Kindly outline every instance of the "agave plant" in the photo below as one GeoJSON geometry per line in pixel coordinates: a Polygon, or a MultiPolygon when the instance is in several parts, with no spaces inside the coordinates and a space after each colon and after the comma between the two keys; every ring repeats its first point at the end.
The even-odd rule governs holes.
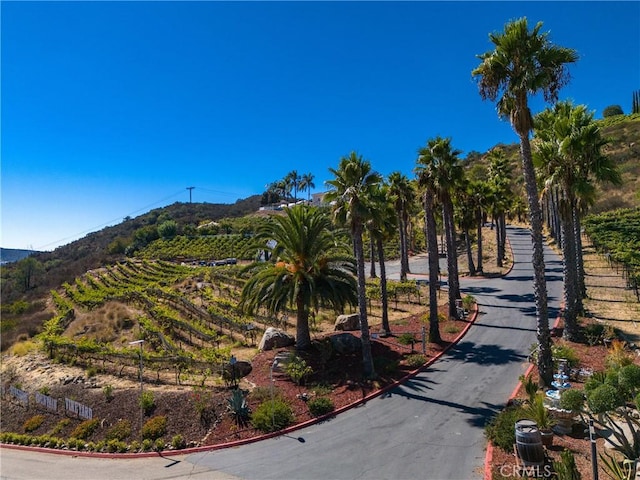
{"type": "Polygon", "coordinates": [[[236,423],[240,427],[245,427],[248,423],[250,413],[250,409],[246,399],[246,395],[244,391],[240,389],[234,389],[231,396],[228,400],[228,408],[236,423]]]}

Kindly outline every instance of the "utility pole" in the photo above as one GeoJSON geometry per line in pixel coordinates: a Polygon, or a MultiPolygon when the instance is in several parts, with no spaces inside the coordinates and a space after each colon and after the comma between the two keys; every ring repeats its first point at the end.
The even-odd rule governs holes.
{"type": "Polygon", "coordinates": [[[189,196],[190,200],[189,203],[192,203],[192,190],[196,187],[188,187],[185,189],[189,190],[189,196]]]}

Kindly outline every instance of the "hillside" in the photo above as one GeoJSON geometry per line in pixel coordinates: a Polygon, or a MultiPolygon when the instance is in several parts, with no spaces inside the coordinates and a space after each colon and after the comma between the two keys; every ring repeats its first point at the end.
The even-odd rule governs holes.
{"type": "Polygon", "coordinates": [[[0,248],[0,264],[15,262],[20,260],[30,255],[38,252],[32,250],[18,249],[4,248],[0,248]]]}
{"type": "MultiPolygon", "coordinates": [[[[1,327],[3,351],[11,344],[7,339],[30,337],[41,329],[44,321],[51,318],[50,291],[61,287],[65,281],[70,283],[90,270],[107,267],[125,259],[166,260],[184,259],[202,261],[228,257],[249,258],[253,255],[246,245],[246,234],[251,232],[259,221],[266,221],[264,216],[249,217],[259,209],[261,197],[257,195],[230,204],[178,203],[156,209],[134,218],[126,218],[120,223],[93,233],[50,252],[35,253],[30,257],[35,261],[30,265],[6,264],[1,271],[2,318],[1,327]],[[158,238],[161,225],[174,228],[173,234],[165,238],[158,238]]],[[[605,153],[613,157],[622,174],[623,186],[599,186],[598,198],[591,211],[595,213],[626,207],[640,206],[640,115],[609,117],[599,121],[604,134],[610,141],[605,153]]],[[[499,145],[513,164],[513,192],[522,192],[521,169],[518,145],[499,145]]],[[[471,151],[465,160],[466,168],[480,175],[487,165],[486,154],[471,151]]],[[[393,247],[395,240],[388,241],[388,247],[393,247]]]]}

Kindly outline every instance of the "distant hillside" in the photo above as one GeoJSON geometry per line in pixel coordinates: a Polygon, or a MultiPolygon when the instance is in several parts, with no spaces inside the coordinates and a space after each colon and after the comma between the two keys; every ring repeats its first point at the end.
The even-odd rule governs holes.
{"type": "MultiPolygon", "coordinates": [[[[202,222],[219,220],[225,218],[241,217],[257,211],[260,205],[261,196],[257,195],[238,200],[235,204],[186,203],[178,202],[168,206],[156,209],[134,218],[126,218],[120,223],[89,234],[82,238],[60,247],[51,252],[35,252],[32,257],[42,264],[44,270],[38,274],[33,287],[26,295],[30,298],[37,298],[47,294],[51,289],[58,288],[64,281],[69,281],[89,270],[114,263],[124,257],[124,253],[111,248],[114,242],[121,242],[125,245],[133,243],[136,237],[146,227],[156,227],[159,223],[169,220],[175,221],[179,229],[195,228],[202,222]]],[[[12,266],[8,265],[2,272],[2,292],[3,303],[12,301],[22,296],[24,292],[18,291],[9,279],[12,274],[12,266]]]]}
{"type": "Polygon", "coordinates": [[[30,255],[38,252],[34,250],[15,249],[5,248],[0,248],[0,264],[15,262],[30,255]]]}

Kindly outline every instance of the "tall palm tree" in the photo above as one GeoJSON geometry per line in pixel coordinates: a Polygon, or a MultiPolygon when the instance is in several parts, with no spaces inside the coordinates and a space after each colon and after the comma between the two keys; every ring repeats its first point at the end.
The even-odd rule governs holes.
{"type": "Polygon", "coordinates": [[[296,170],[291,170],[285,177],[285,181],[290,185],[294,192],[294,202],[297,202],[297,194],[300,184],[301,178],[296,170]]]}
{"type": "Polygon", "coordinates": [[[381,336],[389,336],[391,332],[388,315],[388,305],[387,284],[385,260],[384,247],[384,241],[391,236],[396,227],[396,213],[392,203],[389,200],[390,196],[388,186],[384,184],[373,190],[370,199],[371,210],[369,219],[367,223],[367,227],[373,240],[372,247],[376,249],[380,268],[380,282],[382,313],[382,321],[381,336]]]}
{"type": "Polygon", "coordinates": [[[497,262],[497,266],[502,267],[506,252],[506,212],[513,198],[511,182],[512,178],[512,169],[509,161],[502,149],[496,148],[491,151],[488,156],[489,162],[488,172],[489,176],[489,183],[493,194],[491,198],[491,210],[496,226],[497,262]]]}
{"type": "Polygon", "coordinates": [[[285,210],[285,216],[273,216],[273,222],[263,225],[255,237],[263,244],[270,240],[275,240],[275,245],[271,250],[271,263],[256,265],[257,272],[244,285],[239,306],[247,313],[252,313],[264,306],[272,314],[292,308],[296,308],[296,349],[307,349],[310,345],[309,314],[321,307],[330,307],[337,311],[342,311],[346,305],[355,305],[357,300],[353,258],[348,254],[349,246],[336,243],[336,237],[331,231],[331,221],[325,213],[315,208],[306,206],[297,206],[285,210]]]}
{"type": "Polygon", "coordinates": [[[461,298],[458,271],[456,238],[452,197],[452,191],[460,186],[463,172],[458,156],[461,152],[452,148],[450,138],[443,138],[438,136],[427,141],[427,145],[419,150],[416,171],[422,184],[429,184],[438,201],[442,204],[443,221],[447,247],[448,290],[449,300],[449,317],[458,318],[458,314],[455,301],[461,298]]]}
{"type": "Polygon", "coordinates": [[[600,149],[608,142],[601,135],[593,120],[593,113],[588,112],[584,105],[574,106],[570,101],[557,103],[552,109],[547,109],[535,117],[534,160],[545,179],[547,189],[555,192],[556,205],[560,222],[560,242],[563,252],[565,319],[564,338],[574,341],[578,338],[577,316],[582,310],[582,286],[580,282],[581,273],[583,277],[581,236],[579,222],[581,212],[579,199],[592,199],[594,190],[593,183],[607,181],[620,184],[620,175],[613,162],[603,155],[600,149]]]}
{"type": "Polygon", "coordinates": [[[310,201],[311,190],[316,186],[313,181],[315,177],[312,173],[306,173],[301,176],[300,185],[299,184],[300,191],[308,191],[308,201],[310,201]]]}
{"type": "Polygon", "coordinates": [[[556,102],[560,88],[566,84],[569,78],[567,64],[577,61],[577,53],[572,49],[555,46],[549,41],[547,33],[541,33],[542,23],[538,22],[530,32],[527,19],[523,18],[505,24],[503,32],[490,33],[489,38],[496,48],[478,56],[482,63],[471,72],[477,80],[482,99],[497,100],[497,108],[499,116],[508,118],[520,141],[520,152],[528,202],[533,244],[532,262],[534,269],[534,288],[537,322],[537,337],[539,348],[537,366],[542,383],[549,386],[553,378],[553,368],[549,327],[543,246],[541,210],[538,201],[538,193],[529,137],[533,122],[528,100],[530,94],[542,93],[546,102],[556,102]]]}
{"type": "Polygon", "coordinates": [[[435,215],[436,205],[436,197],[432,186],[421,175],[419,178],[419,186],[424,188],[423,197],[423,203],[425,219],[425,233],[428,255],[429,289],[429,341],[433,343],[441,343],[442,339],[440,335],[437,298],[439,287],[439,261],[438,250],[435,215]]]}
{"type": "Polygon", "coordinates": [[[361,155],[351,152],[349,156],[342,157],[337,169],[329,169],[335,178],[326,182],[332,188],[325,196],[325,200],[330,203],[335,202],[333,208],[334,220],[339,224],[348,226],[352,237],[354,252],[356,258],[358,293],[358,303],[363,353],[363,372],[366,378],[375,376],[371,347],[367,314],[365,268],[363,241],[363,226],[370,215],[369,198],[382,181],[382,177],[376,172],[372,171],[370,162],[363,159],[361,155]]]}
{"type": "Polygon", "coordinates": [[[485,217],[485,215],[492,197],[492,193],[490,185],[487,181],[477,180],[470,181],[469,189],[472,199],[471,203],[475,209],[476,218],[475,216],[477,235],[477,252],[476,273],[483,274],[483,228],[485,217]]]}
{"type": "Polygon", "coordinates": [[[410,271],[408,256],[409,247],[408,232],[410,221],[409,215],[412,203],[415,195],[413,185],[407,176],[397,171],[391,173],[388,178],[389,184],[389,194],[393,202],[398,218],[398,224],[400,244],[400,256],[401,262],[400,277],[401,281],[406,281],[407,275],[410,271]]]}

